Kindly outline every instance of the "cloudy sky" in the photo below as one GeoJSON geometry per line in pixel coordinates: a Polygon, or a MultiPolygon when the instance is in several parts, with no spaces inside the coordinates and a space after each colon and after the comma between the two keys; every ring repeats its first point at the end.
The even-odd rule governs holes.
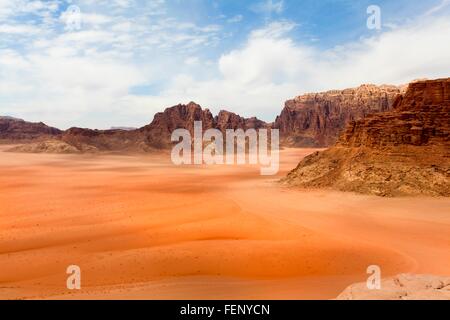
{"type": "Polygon", "coordinates": [[[50,0],[46,1],[0,0],[0,115],[11,115],[33,121],[41,121],[64,129],[73,126],[100,128],[115,126],[141,126],[151,122],[154,113],[176,104],[194,101],[215,112],[226,109],[248,116],[256,116],[271,122],[280,111],[285,100],[304,93],[356,86],[363,83],[387,84],[402,84],[414,79],[446,77],[450,76],[450,0],[255,0],[251,1],[233,0],[50,0]],[[369,29],[367,7],[377,4],[381,10],[381,29],[369,29]]]}

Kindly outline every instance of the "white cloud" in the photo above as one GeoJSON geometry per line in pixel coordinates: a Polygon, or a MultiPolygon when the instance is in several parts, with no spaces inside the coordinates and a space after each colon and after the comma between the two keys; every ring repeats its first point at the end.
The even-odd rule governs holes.
{"type": "Polygon", "coordinates": [[[255,12],[270,15],[273,13],[280,14],[283,12],[284,8],[284,1],[282,0],[278,1],[274,0],[265,0],[251,6],[250,9],[254,11],[255,12]]]}
{"type": "Polygon", "coordinates": [[[449,6],[450,4],[450,0],[441,0],[441,2],[437,5],[428,10],[425,14],[427,15],[431,15],[435,13],[439,12],[443,9],[449,6]]]}
{"type": "Polygon", "coordinates": [[[48,1],[0,0],[0,13],[3,21],[0,25],[0,114],[12,114],[34,121],[46,121],[53,125],[65,128],[75,126],[109,127],[115,117],[123,116],[122,121],[116,120],[117,124],[129,123],[130,119],[138,122],[130,125],[143,124],[141,115],[146,114],[150,120],[154,112],[159,111],[161,106],[139,109],[133,105],[124,105],[126,101],[143,100],[140,96],[134,97],[129,94],[136,87],[155,84],[163,86],[164,82],[175,73],[185,69],[193,70],[198,66],[207,64],[195,56],[196,52],[215,45],[220,41],[221,26],[210,24],[199,25],[185,22],[164,15],[164,0],[155,0],[144,3],[136,14],[125,11],[134,1],[117,0],[111,8],[111,1],[80,0],[75,3],[81,7],[82,19],[81,31],[64,32],[65,14],[55,10],[54,3],[61,3],[61,10],[66,10],[61,1],[48,1]],[[38,16],[23,21],[24,12],[38,16]]]}
{"type": "Polygon", "coordinates": [[[20,113],[34,117],[41,115],[49,116],[54,121],[68,126],[72,125],[71,121],[78,119],[84,115],[95,112],[100,112],[108,114],[120,98],[127,95],[130,87],[137,85],[145,80],[137,67],[121,63],[101,56],[82,57],[72,56],[70,49],[65,52],[53,49],[42,53],[34,53],[25,57],[11,50],[0,52],[0,67],[4,73],[8,75],[8,79],[1,79],[0,96],[5,97],[13,95],[14,99],[9,108],[14,112],[20,113]]]}
{"type": "Polygon", "coordinates": [[[243,21],[244,18],[243,15],[239,15],[241,14],[234,16],[228,19],[227,22],[230,23],[237,23],[243,21]]]}
{"type": "Polygon", "coordinates": [[[255,38],[278,38],[284,35],[285,35],[291,31],[297,26],[295,23],[288,21],[275,21],[263,28],[252,31],[251,36],[250,34],[250,39],[255,38]]]}
{"type": "Polygon", "coordinates": [[[285,33],[293,27],[286,22],[274,23],[263,29],[252,32],[245,46],[238,50],[234,50],[222,56],[217,63],[220,76],[201,81],[190,74],[181,74],[174,79],[168,88],[157,97],[146,97],[145,101],[150,105],[157,104],[167,106],[177,103],[193,100],[216,111],[223,106],[247,116],[256,115],[270,121],[279,113],[284,101],[302,93],[358,86],[363,83],[388,84],[402,84],[418,78],[431,78],[448,77],[450,68],[450,35],[441,30],[450,30],[450,20],[442,18],[423,21],[388,31],[378,36],[365,39],[326,51],[321,51],[311,46],[294,42],[285,33]]]}
{"type": "Polygon", "coordinates": [[[35,26],[31,25],[20,24],[16,25],[7,24],[4,24],[0,25],[0,33],[7,34],[26,34],[30,35],[35,34],[39,32],[39,28],[35,26]]]}
{"type": "Polygon", "coordinates": [[[4,19],[15,15],[27,13],[28,14],[40,15],[44,15],[48,12],[54,12],[58,10],[59,5],[59,1],[55,0],[41,1],[36,0],[32,1],[26,0],[0,0],[0,18],[4,19]]]}
{"type": "Polygon", "coordinates": [[[200,61],[198,57],[189,57],[185,60],[185,64],[190,66],[195,65],[197,65],[200,61]]]}

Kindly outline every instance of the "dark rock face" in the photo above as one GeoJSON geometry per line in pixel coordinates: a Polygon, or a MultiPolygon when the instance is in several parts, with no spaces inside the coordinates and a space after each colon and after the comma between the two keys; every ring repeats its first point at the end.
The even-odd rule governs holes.
{"type": "Polygon", "coordinates": [[[337,90],[314,94],[307,94],[286,102],[285,107],[280,116],[275,120],[274,128],[279,129],[283,145],[297,147],[326,147],[334,144],[337,140],[341,132],[350,121],[361,119],[370,114],[391,110],[396,97],[400,94],[401,90],[398,87],[392,86],[363,85],[357,88],[339,91],[337,90]]]}
{"type": "Polygon", "coordinates": [[[50,127],[41,122],[39,123],[35,123],[27,122],[23,120],[10,117],[0,117],[0,140],[13,141],[29,141],[39,139],[54,137],[60,135],[62,131],[52,127],[50,127]]]}
{"type": "Polygon", "coordinates": [[[296,169],[289,174],[285,182],[293,186],[320,188],[332,188],[344,191],[352,191],[383,196],[421,195],[440,196],[450,196],[450,78],[430,81],[421,81],[411,84],[404,95],[396,99],[393,111],[372,115],[358,121],[354,121],[349,124],[334,147],[321,153],[316,153],[303,160],[296,169]]]}
{"type": "Polygon", "coordinates": [[[339,141],[338,145],[348,147],[359,147],[363,146],[373,148],[393,147],[402,146],[450,146],[450,139],[449,135],[450,127],[450,79],[418,82],[411,84],[405,95],[398,97],[395,102],[393,111],[382,114],[376,114],[359,121],[352,121],[343,133],[339,141]]]}
{"type": "Polygon", "coordinates": [[[221,111],[218,116],[215,117],[214,122],[214,127],[220,131],[224,132],[228,129],[234,129],[232,130],[243,129],[245,130],[250,129],[256,129],[256,130],[268,127],[268,124],[254,117],[247,119],[240,116],[234,113],[226,111],[221,111]]]}
{"type": "Polygon", "coordinates": [[[200,121],[203,123],[203,130],[213,129],[217,129],[224,132],[228,129],[242,129],[246,130],[251,128],[258,129],[268,127],[266,123],[255,118],[247,119],[233,113],[226,111],[221,111],[218,116],[214,117],[208,109],[203,110],[198,104],[192,102],[187,105],[180,105],[167,109],[162,113],[158,113],[151,124],[139,130],[146,136],[146,143],[152,147],[158,149],[164,149],[172,146],[171,137],[172,132],[176,129],[188,129],[193,137],[194,131],[194,121],[200,121]]]}
{"type": "Polygon", "coordinates": [[[208,109],[204,110],[197,103],[192,102],[187,105],[179,105],[166,109],[164,112],[156,114],[153,121],[150,125],[144,127],[138,130],[145,136],[145,142],[151,147],[157,149],[165,149],[172,146],[171,137],[172,132],[177,129],[188,129],[193,137],[194,131],[194,121],[202,121],[204,130],[214,128],[214,117],[208,109]]]}
{"type": "Polygon", "coordinates": [[[448,106],[450,98],[450,79],[438,79],[440,80],[422,81],[418,81],[410,84],[405,95],[401,96],[396,102],[394,108],[400,111],[427,111],[431,109],[435,106],[448,106]]]}

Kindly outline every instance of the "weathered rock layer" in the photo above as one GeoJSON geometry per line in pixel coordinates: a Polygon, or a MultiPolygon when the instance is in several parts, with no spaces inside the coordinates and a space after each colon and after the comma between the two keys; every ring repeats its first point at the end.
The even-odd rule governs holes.
{"type": "Polygon", "coordinates": [[[335,90],[322,93],[307,94],[287,101],[281,114],[275,121],[274,128],[279,129],[283,144],[288,146],[299,147],[327,147],[333,145],[338,138],[340,133],[350,121],[361,119],[370,114],[387,111],[391,110],[396,96],[401,93],[401,89],[395,86],[387,86],[363,85],[357,88],[342,90],[335,90]]]}
{"type": "Polygon", "coordinates": [[[320,188],[332,188],[344,191],[352,191],[383,196],[422,195],[439,196],[450,196],[450,78],[431,81],[422,81],[410,84],[406,93],[396,99],[392,111],[369,116],[362,120],[351,122],[347,127],[334,147],[321,153],[316,153],[303,160],[296,169],[289,174],[285,182],[293,186],[320,188]]]}

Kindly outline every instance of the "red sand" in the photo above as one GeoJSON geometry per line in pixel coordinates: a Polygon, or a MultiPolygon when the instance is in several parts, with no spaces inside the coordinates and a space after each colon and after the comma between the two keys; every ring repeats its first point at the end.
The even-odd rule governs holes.
{"type": "Polygon", "coordinates": [[[0,298],[100,299],[327,299],[334,298],[349,285],[367,279],[366,268],[370,265],[380,265],[384,277],[404,272],[423,273],[450,276],[450,199],[416,198],[389,199],[328,191],[294,190],[281,187],[276,181],[290,169],[294,168],[302,157],[315,150],[290,149],[282,152],[280,177],[261,177],[257,166],[174,167],[167,155],[137,156],[92,156],[0,153],[0,298]],[[66,267],[75,264],[82,268],[82,291],[66,290],[66,267]]]}

